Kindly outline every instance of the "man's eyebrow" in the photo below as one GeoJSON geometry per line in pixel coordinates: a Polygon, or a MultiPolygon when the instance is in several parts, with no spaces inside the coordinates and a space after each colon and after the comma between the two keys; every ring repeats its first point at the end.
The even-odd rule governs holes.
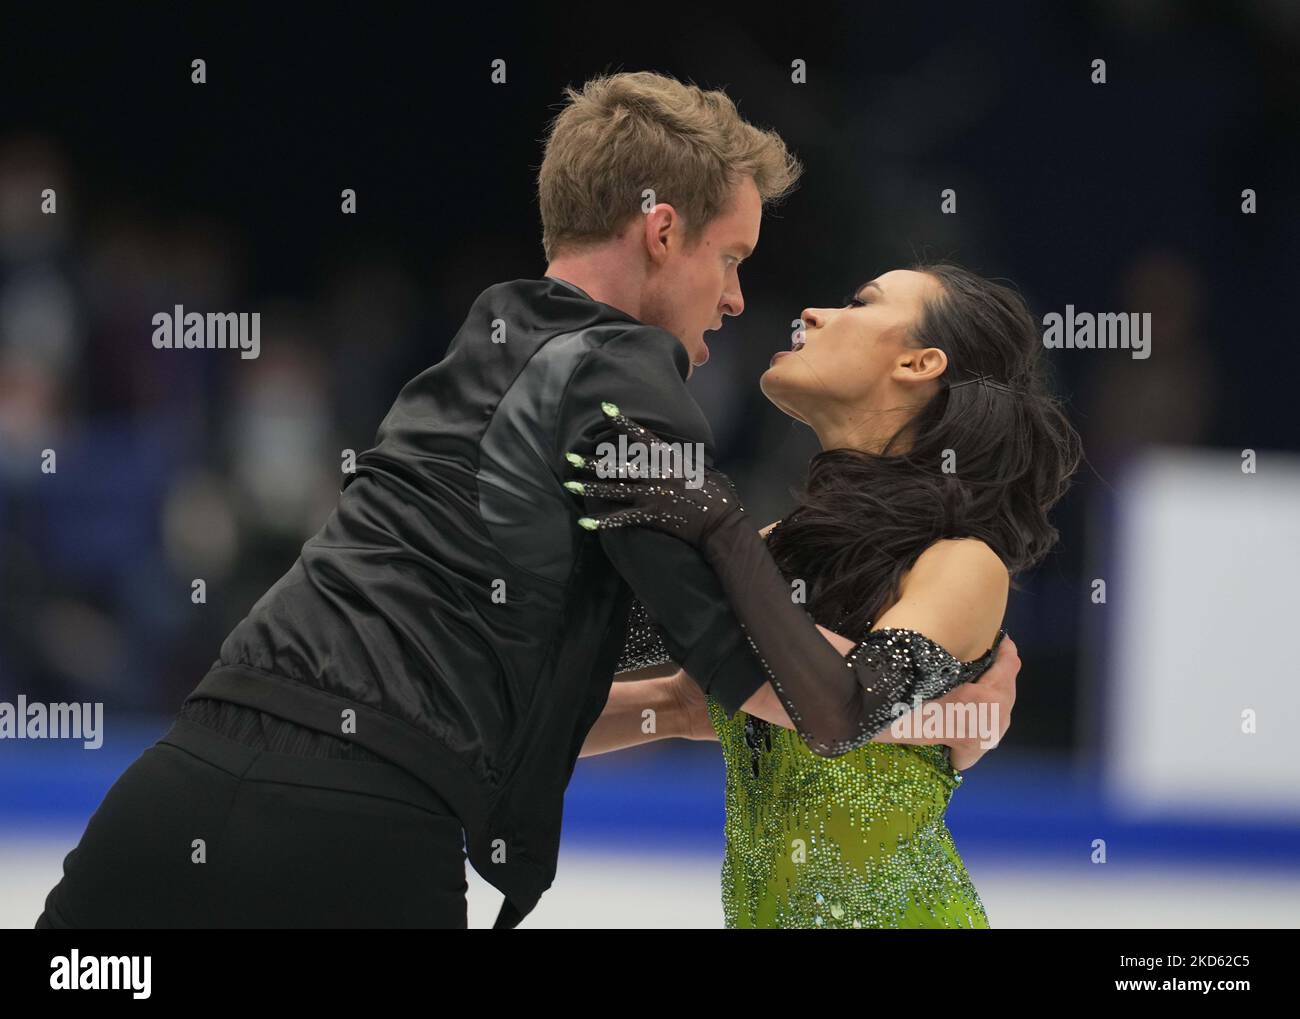
{"type": "Polygon", "coordinates": [[[883,288],[881,288],[879,284],[874,281],[869,281],[858,287],[854,292],[854,298],[861,298],[861,292],[868,287],[874,287],[883,295],[883,288]]]}

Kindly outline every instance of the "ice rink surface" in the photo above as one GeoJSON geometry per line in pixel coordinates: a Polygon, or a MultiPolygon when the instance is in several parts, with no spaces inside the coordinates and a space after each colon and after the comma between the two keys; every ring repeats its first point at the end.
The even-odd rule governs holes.
{"type": "MultiPolygon", "coordinates": [[[[1300,925],[1300,824],[1292,817],[1258,819],[1178,815],[1164,818],[1118,813],[1109,806],[1094,773],[1057,759],[1000,751],[974,770],[953,797],[946,819],[994,928],[1294,928],[1300,925]],[[1108,863],[1093,863],[1094,843],[1104,842],[1108,863]]],[[[562,845],[555,882],[521,926],[525,928],[722,928],[720,892],[724,771],[715,743],[652,746],[579,761],[565,799],[562,845]]],[[[0,927],[32,927],[89,817],[115,779],[166,728],[166,719],[150,719],[131,730],[122,725],[112,746],[88,755],[59,741],[0,745],[0,927]]],[[[490,928],[503,897],[466,865],[470,927],[490,928]]]]}
{"type": "MultiPolygon", "coordinates": [[[[1090,864],[1043,857],[1000,861],[967,853],[966,863],[995,928],[1294,928],[1300,915],[1300,876],[1293,869],[1211,866],[1090,864]]],[[[658,852],[568,842],[562,850],[556,882],[521,927],[558,929],[607,928],[719,928],[723,926],[719,890],[720,857],[706,853],[658,852]]],[[[63,857],[80,836],[80,829],[60,829],[5,839],[0,845],[0,927],[31,927],[42,909],[44,896],[60,876],[63,857]]],[[[470,927],[489,928],[502,899],[500,894],[467,867],[470,927]]]]}

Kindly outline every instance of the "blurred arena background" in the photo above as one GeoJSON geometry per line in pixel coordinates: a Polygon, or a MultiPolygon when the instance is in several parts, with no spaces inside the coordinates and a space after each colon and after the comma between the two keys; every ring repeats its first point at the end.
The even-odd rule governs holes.
{"type": "MultiPolygon", "coordinates": [[[[285,571],[334,505],[341,449],[365,450],[402,383],[440,358],[475,295],[498,280],[540,276],[545,267],[533,190],[543,131],[564,89],[602,71],[653,69],[729,91],[749,120],[778,130],[807,166],[801,188],[763,224],[761,245],[742,273],[747,309],[711,342],[712,362],[690,382],[717,436],[720,462],[764,522],[783,515],[816,441],[764,401],[756,381],[803,307],[836,304],[853,284],[925,256],[1015,281],[1038,315],[1065,309],[1152,313],[1151,358],[1119,350],[1053,350],[1048,357],[1089,459],[1055,517],[1061,545],[1012,598],[1006,624],[1024,659],[1012,731],[957,790],[947,819],[995,927],[1295,927],[1300,913],[1300,683],[1293,633],[1300,559],[1300,435],[1296,412],[1297,326],[1291,303],[1300,256],[1300,6],[1282,1],[1229,4],[1116,1],[1041,6],[801,8],[796,24],[667,11],[408,14],[194,15],[160,11],[52,21],[5,14],[0,152],[0,701],[103,702],[106,738],[97,751],[68,740],[0,740],[0,926],[30,927],[102,793],[167,724],[245,610],[285,571]],[[154,350],[150,317],[173,306],[262,312],[261,356],[154,350]],[[357,190],[357,216],[339,214],[341,189],[357,190]],[[40,472],[41,450],[58,449],[58,475],[40,472]],[[790,84],[792,59],[808,60],[808,84],[790,84]],[[207,578],[207,604],[190,602],[191,578],[207,578]],[[208,61],[208,84],[189,83],[193,58],[208,61]],[[941,189],[957,191],[957,215],[940,214],[941,189]],[[41,214],[44,188],[58,193],[57,215],[41,214]],[[495,58],[507,61],[507,84],[489,82],[495,58]],[[1089,81],[1095,58],[1107,60],[1107,84],[1089,81]],[[1258,212],[1242,213],[1242,190],[1257,192],[1258,212]],[[1257,473],[1241,471],[1242,451],[1256,451],[1257,473]],[[1242,712],[1257,714],[1258,732],[1242,734],[1242,712]]],[[[720,927],[722,765],[715,743],[668,742],[580,762],[568,795],[559,877],[524,926],[720,927]]],[[[500,896],[471,872],[471,926],[489,926],[500,896]]]]}

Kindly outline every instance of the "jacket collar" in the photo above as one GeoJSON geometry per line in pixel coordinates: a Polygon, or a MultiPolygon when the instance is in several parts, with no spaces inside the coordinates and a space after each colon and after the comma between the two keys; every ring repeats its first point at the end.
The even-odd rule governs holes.
{"type": "MultiPolygon", "coordinates": [[[[674,337],[672,352],[674,363],[682,380],[687,380],[690,368],[689,356],[684,346],[674,337]]],[[[638,321],[625,313],[601,302],[597,301],[582,289],[570,282],[557,277],[545,276],[543,278],[550,282],[559,284],[588,300],[609,308],[631,321],[638,321]]]]}
{"type": "Polygon", "coordinates": [[[571,282],[555,277],[545,276],[544,279],[556,283],[558,283],[574,291],[588,300],[595,300],[588,293],[571,282]]]}

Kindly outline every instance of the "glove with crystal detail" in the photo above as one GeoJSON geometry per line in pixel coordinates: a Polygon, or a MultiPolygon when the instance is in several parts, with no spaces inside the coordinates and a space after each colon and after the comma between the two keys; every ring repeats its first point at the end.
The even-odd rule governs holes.
{"type": "Polygon", "coordinates": [[[592,531],[628,526],[650,527],[673,535],[702,550],[709,537],[728,517],[745,514],[734,486],[724,473],[704,466],[700,485],[694,488],[681,465],[671,463],[672,447],[648,429],[622,414],[616,405],[606,402],[601,407],[617,434],[639,445],[653,463],[667,465],[651,473],[638,473],[636,464],[614,464],[614,479],[602,480],[602,470],[609,466],[571,453],[565,454],[572,471],[583,479],[567,481],[563,487],[576,494],[629,504],[628,508],[608,513],[580,517],[578,524],[592,531]]]}

